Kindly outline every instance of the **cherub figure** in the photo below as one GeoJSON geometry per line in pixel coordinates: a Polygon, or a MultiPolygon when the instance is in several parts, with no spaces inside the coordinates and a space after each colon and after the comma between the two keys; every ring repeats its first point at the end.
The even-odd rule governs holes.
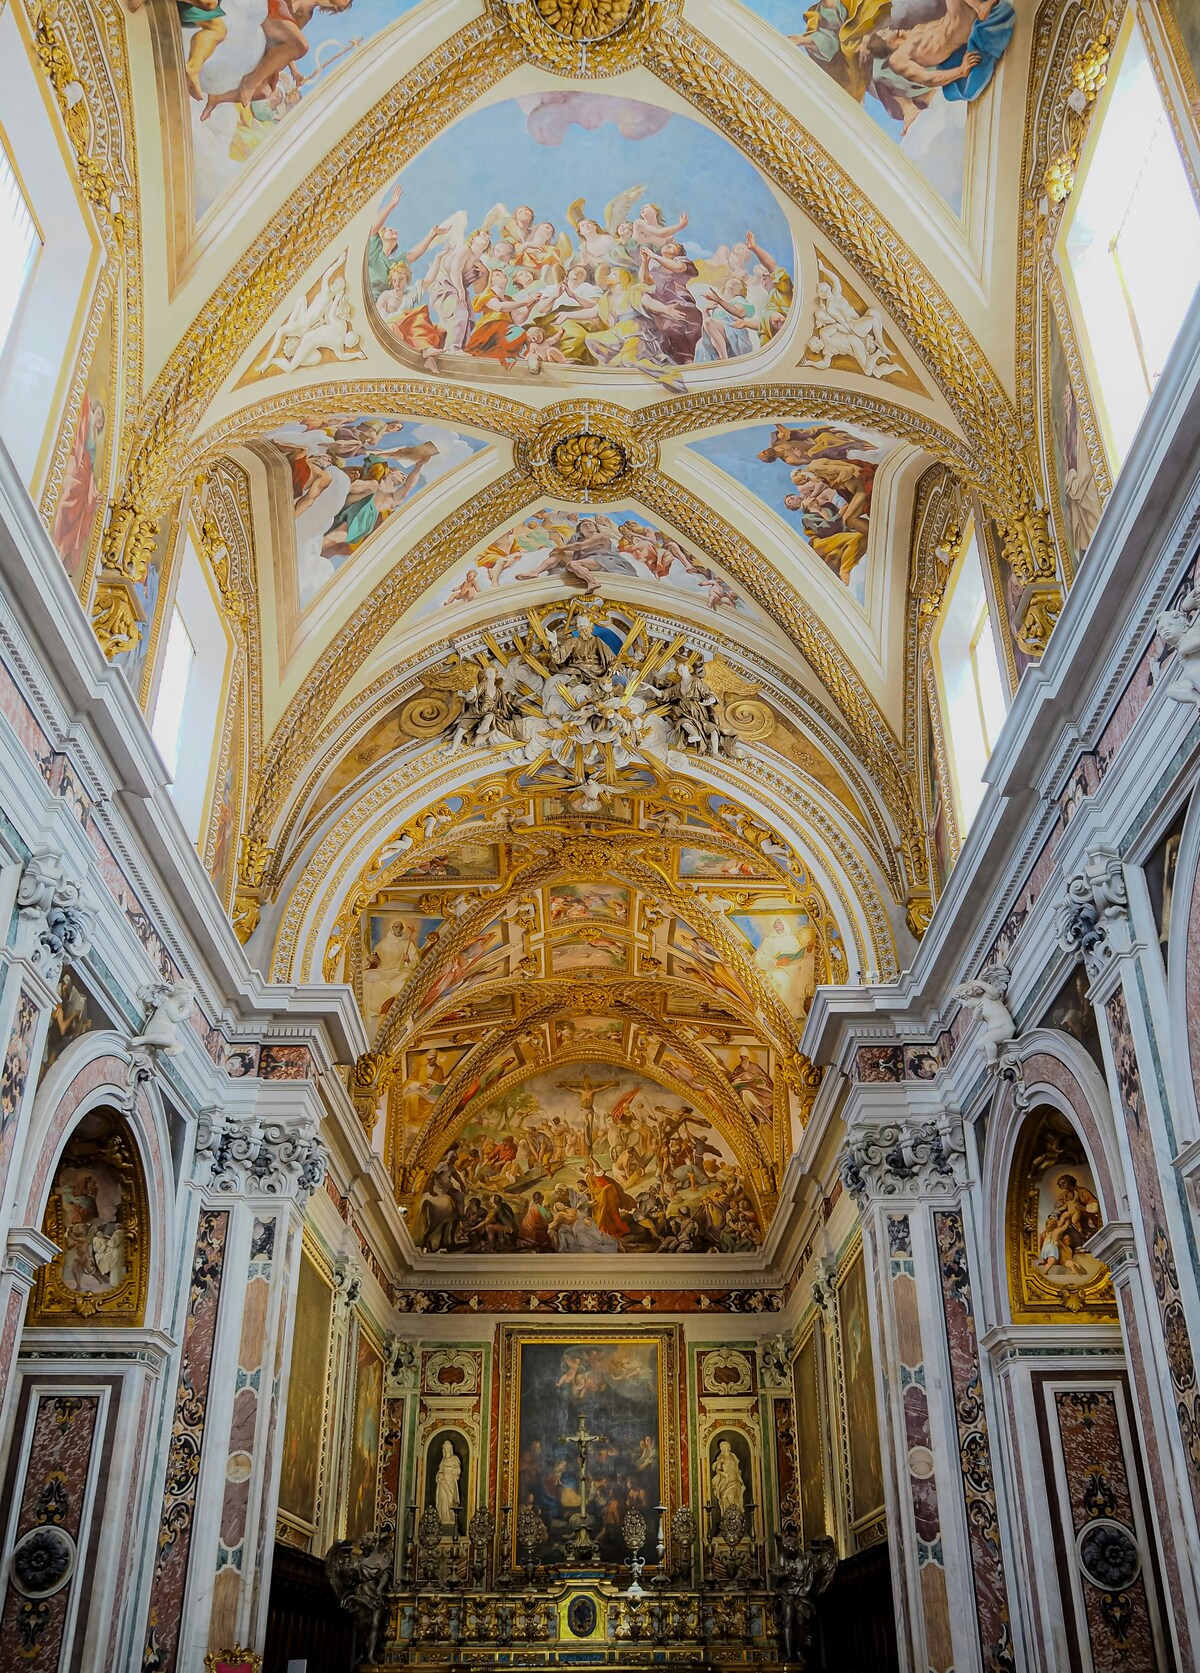
{"type": "Polygon", "coordinates": [[[1158,633],[1169,649],[1177,651],[1178,659],[1173,678],[1166,688],[1167,695],[1179,702],[1200,703],[1200,587],[1189,592],[1176,607],[1160,613],[1155,620],[1158,633]]]}
{"type": "Polygon", "coordinates": [[[994,971],[990,969],[979,978],[963,983],[954,989],[951,996],[975,1011],[984,1023],[983,1042],[986,1062],[990,1068],[998,1062],[1001,1049],[1014,1038],[1016,1031],[1015,1022],[1004,1001],[1008,983],[991,980],[994,971]]]}

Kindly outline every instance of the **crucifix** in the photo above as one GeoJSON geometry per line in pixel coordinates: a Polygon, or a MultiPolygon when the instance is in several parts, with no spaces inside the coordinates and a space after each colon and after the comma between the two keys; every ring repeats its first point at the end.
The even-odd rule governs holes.
{"type": "Polygon", "coordinates": [[[574,1445],[578,1450],[580,1507],[578,1513],[570,1519],[576,1530],[570,1544],[570,1555],[581,1564],[593,1564],[599,1559],[599,1547],[591,1532],[588,1511],[589,1488],[587,1462],[590,1446],[605,1443],[606,1437],[588,1432],[585,1415],[581,1409],[577,1429],[574,1433],[558,1437],[560,1443],[574,1445]]]}

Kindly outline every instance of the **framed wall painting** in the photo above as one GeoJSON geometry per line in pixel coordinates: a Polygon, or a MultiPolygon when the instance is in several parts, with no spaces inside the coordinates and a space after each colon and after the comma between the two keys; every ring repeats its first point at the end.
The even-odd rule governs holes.
{"type": "Polygon", "coordinates": [[[383,1399],[384,1365],[381,1348],[359,1317],[354,1335],[353,1359],[354,1389],[347,1472],[345,1538],[362,1540],[374,1530],[376,1516],[383,1399]]]}
{"type": "Polygon", "coordinates": [[[805,1543],[828,1532],[826,1484],[826,1427],[822,1385],[822,1364],[820,1335],[814,1322],[802,1340],[793,1362],[795,1397],[795,1438],[796,1464],[803,1539],[805,1543]]]}
{"type": "Polygon", "coordinates": [[[837,1280],[839,1346],[841,1352],[845,1431],[849,1474],[849,1520],[860,1544],[882,1513],[884,1491],[865,1271],[860,1240],[856,1240],[852,1253],[844,1263],[837,1280]]]}
{"type": "Polygon", "coordinates": [[[300,1262],[279,1496],[279,1512],[313,1529],[317,1520],[325,1431],[325,1410],[332,1317],[332,1288],[307,1248],[303,1249],[300,1262]]]}
{"type": "MultiPolygon", "coordinates": [[[[652,1533],[656,1528],[655,1506],[678,1507],[683,1461],[680,1456],[679,1327],[657,1326],[611,1333],[565,1328],[545,1332],[510,1325],[502,1331],[501,1495],[515,1509],[532,1504],[549,1530],[542,1561],[568,1562],[568,1547],[581,1507],[580,1451],[572,1437],[581,1431],[590,1438],[587,1455],[587,1514],[604,1562],[617,1564],[627,1555],[620,1524],[630,1509],[642,1512],[652,1533]]],[[[513,1561],[517,1558],[515,1513],[511,1532],[513,1561]]]]}

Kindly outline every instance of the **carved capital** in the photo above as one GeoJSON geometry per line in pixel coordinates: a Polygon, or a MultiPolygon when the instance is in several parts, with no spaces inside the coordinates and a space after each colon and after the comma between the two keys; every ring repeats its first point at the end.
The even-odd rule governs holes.
{"type": "Polygon", "coordinates": [[[759,1346],[759,1382],[762,1390],[784,1390],[791,1386],[791,1355],[792,1339],[790,1331],[784,1331],[764,1339],[759,1346]]]}
{"type": "Polygon", "coordinates": [[[208,1110],[200,1116],[196,1148],[196,1179],[207,1188],[223,1192],[243,1192],[295,1197],[303,1204],[323,1180],[327,1164],[326,1148],[309,1123],[259,1122],[253,1116],[239,1117],[208,1110]]]}
{"type": "Polygon", "coordinates": [[[414,1344],[407,1340],[393,1336],[388,1339],[386,1356],[387,1372],[386,1394],[391,1395],[414,1391],[417,1383],[418,1355],[414,1344]]]}
{"type": "Polygon", "coordinates": [[[1080,871],[1067,881],[1065,901],[1057,908],[1056,923],[1060,947],[1082,958],[1089,977],[1095,980],[1129,944],[1128,900],[1123,867],[1119,856],[1110,850],[1098,850],[1088,855],[1080,871]]]}
{"type": "Polygon", "coordinates": [[[856,1126],[847,1136],[839,1162],[843,1184],[863,1209],[871,1200],[926,1196],[956,1196],[961,1189],[965,1173],[965,1150],[960,1119],[951,1118],[939,1123],[933,1121],[909,1124],[887,1123],[856,1126]]]}
{"type": "Polygon", "coordinates": [[[17,888],[18,923],[17,950],[24,954],[50,987],[56,987],[64,965],[82,959],[90,947],[93,915],[83,903],[81,882],[64,877],[62,856],[46,851],[33,855],[24,869],[17,888]]]}

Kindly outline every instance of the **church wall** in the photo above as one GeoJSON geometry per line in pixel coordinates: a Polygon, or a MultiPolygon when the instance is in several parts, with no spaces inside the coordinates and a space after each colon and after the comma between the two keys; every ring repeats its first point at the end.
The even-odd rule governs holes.
{"type": "Polygon", "coordinates": [[[1192,1665],[1198,1609],[1189,1554],[1196,1536],[1196,1204],[1191,1185],[1196,1124],[1189,932],[1197,867],[1195,706],[1158,626],[1160,614],[1193,589],[1199,475],[1186,413],[1194,410],[1196,323],[1191,322],[1178,364],[1165,376],[1107,508],[1037,681],[1024,681],[988,773],[992,784],[904,990],[878,990],[866,1008],[843,996],[819,997],[803,1046],[829,1069],[813,1115],[846,1122],[842,1177],[860,1212],[874,1300],[892,1567],[902,1654],[923,1665],[1067,1667],[1192,1665]],[[1033,1160],[1027,1141],[1040,1122],[1068,1148],[1033,1160]],[[1112,1559],[1101,1573],[1088,1565],[1101,1544],[1112,1559]]]}

